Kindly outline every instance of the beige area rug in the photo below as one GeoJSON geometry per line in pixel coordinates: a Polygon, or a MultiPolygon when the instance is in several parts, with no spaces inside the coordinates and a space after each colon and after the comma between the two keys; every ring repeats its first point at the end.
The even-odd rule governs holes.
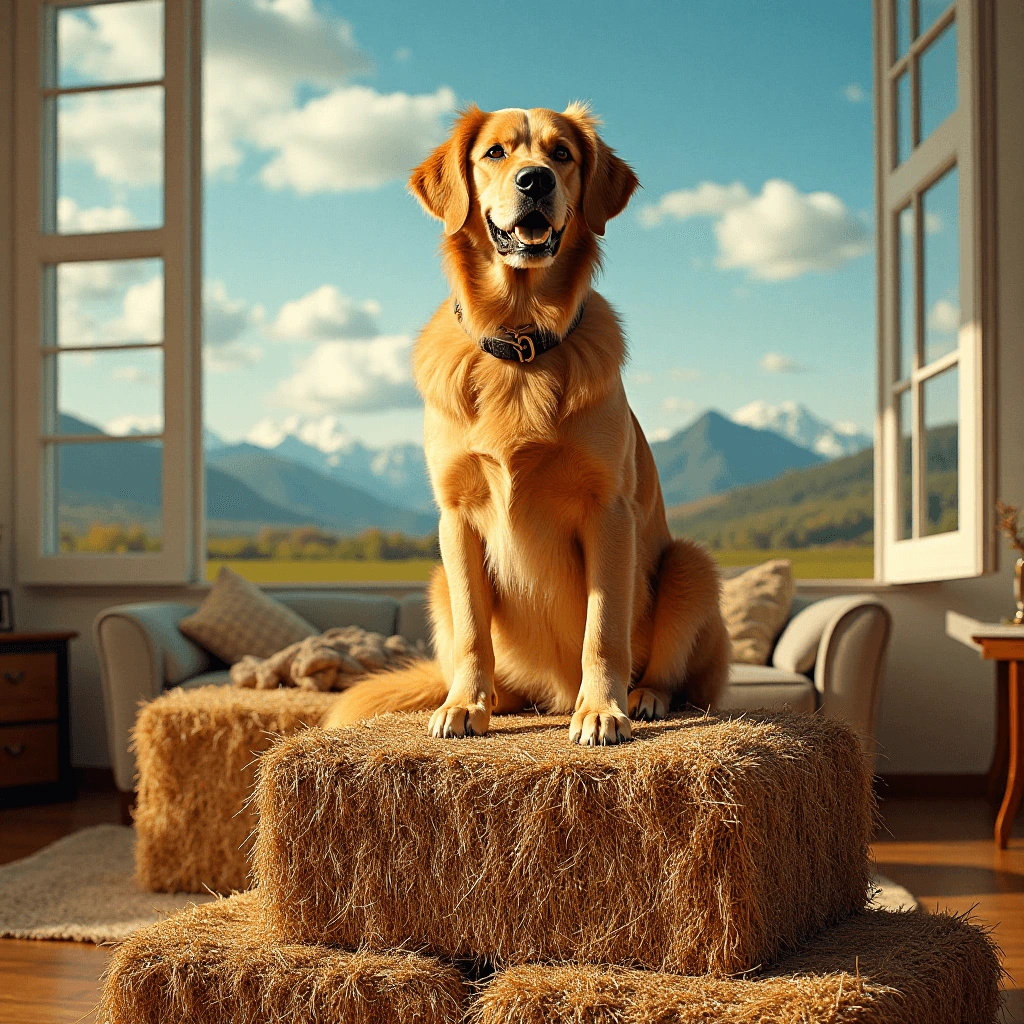
{"type": "Polygon", "coordinates": [[[72,834],[19,861],[0,866],[0,937],[36,939],[59,939],[94,942],[119,941],[141,927],[171,915],[195,903],[208,903],[217,897],[207,894],[172,894],[148,892],[133,883],[135,830],[119,825],[97,825],[72,834]]]}
{"type": "MultiPolygon", "coordinates": [[[[96,942],[119,941],[138,928],[174,914],[192,904],[213,901],[214,895],[153,893],[139,888],[133,881],[135,830],[118,825],[98,825],[70,835],[21,860],[0,867],[0,937],[35,939],[60,939],[96,942]]],[[[872,907],[889,910],[917,909],[917,900],[905,889],[884,876],[874,876],[872,907]]]]}

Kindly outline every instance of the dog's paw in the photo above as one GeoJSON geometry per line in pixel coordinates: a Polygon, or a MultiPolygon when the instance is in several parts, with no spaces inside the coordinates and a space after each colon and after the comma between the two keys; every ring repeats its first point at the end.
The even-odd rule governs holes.
{"type": "Polygon", "coordinates": [[[584,704],[573,714],[570,725],[570,742],[586,746],[613,745],[632,739],[631,727],[628,716],[615,704],[597,711],[584,704]]]}
{"type": "Polygon", "coordinates": [[[628,698],[629,713],[631,718],[642,721],[652,721],[664,719],[667,715],[668,707],[667,694],[661,691],[644,687],[639,687],[630,691],[628,698]]]}
{"type": "Polygon", "coordinates": [[[457,738],[467,736],[481,736],[487,734],[491,714],[490,709],[482,704],[464,705],[454,705],[444,704],[432,714],[428,727],[428,735],[435,738],[457,738]]]}

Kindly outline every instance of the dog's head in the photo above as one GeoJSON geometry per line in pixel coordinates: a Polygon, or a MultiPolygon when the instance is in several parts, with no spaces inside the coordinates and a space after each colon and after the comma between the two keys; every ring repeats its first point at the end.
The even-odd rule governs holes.
{"type": "Polygon", "coordinates": [[[622,212],[639,183],[632,169],[603,142],[596,131],[599,123],[584,104],[571,104],[562,114],[548,109],[509,109],[487,114],[473,105],[461,113],[448,140],[440,146],[411,174],[410,188],[427,211],[444,222],[446,236],[468,231],[481,247],[491,246],[495,258],[516,269],[539,268],[552,264],[562,248],[566,233],[603,235],[607,221],[622,212]]]}

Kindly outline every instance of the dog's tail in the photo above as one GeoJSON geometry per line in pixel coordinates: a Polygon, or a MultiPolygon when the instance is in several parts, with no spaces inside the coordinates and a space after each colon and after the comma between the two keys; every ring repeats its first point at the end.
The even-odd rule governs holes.
{"type": "Polygon", "coordinates": [[[434,660],[420,659],[403,668],[371,675],[356,683],[341,694],[320,722],[324,728],[340,728],[386,712],[403,711],[434,710],[442,704],[447,696],[448,689],[438,662],[434,660]]]}

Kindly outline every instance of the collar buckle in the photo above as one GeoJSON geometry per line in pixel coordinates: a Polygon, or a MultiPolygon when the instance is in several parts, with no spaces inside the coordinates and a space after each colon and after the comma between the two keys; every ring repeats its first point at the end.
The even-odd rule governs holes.
{"type": "Polygon", "coordinates": [[[502,340],[511,346],[515,352],[520,363],[528,363],[534,360],[536,353],[536,347],[533,335],[536,331],[535,325],[530,324],[510,329],[502,324],[499,329],[503,332],[502,340]]]}

